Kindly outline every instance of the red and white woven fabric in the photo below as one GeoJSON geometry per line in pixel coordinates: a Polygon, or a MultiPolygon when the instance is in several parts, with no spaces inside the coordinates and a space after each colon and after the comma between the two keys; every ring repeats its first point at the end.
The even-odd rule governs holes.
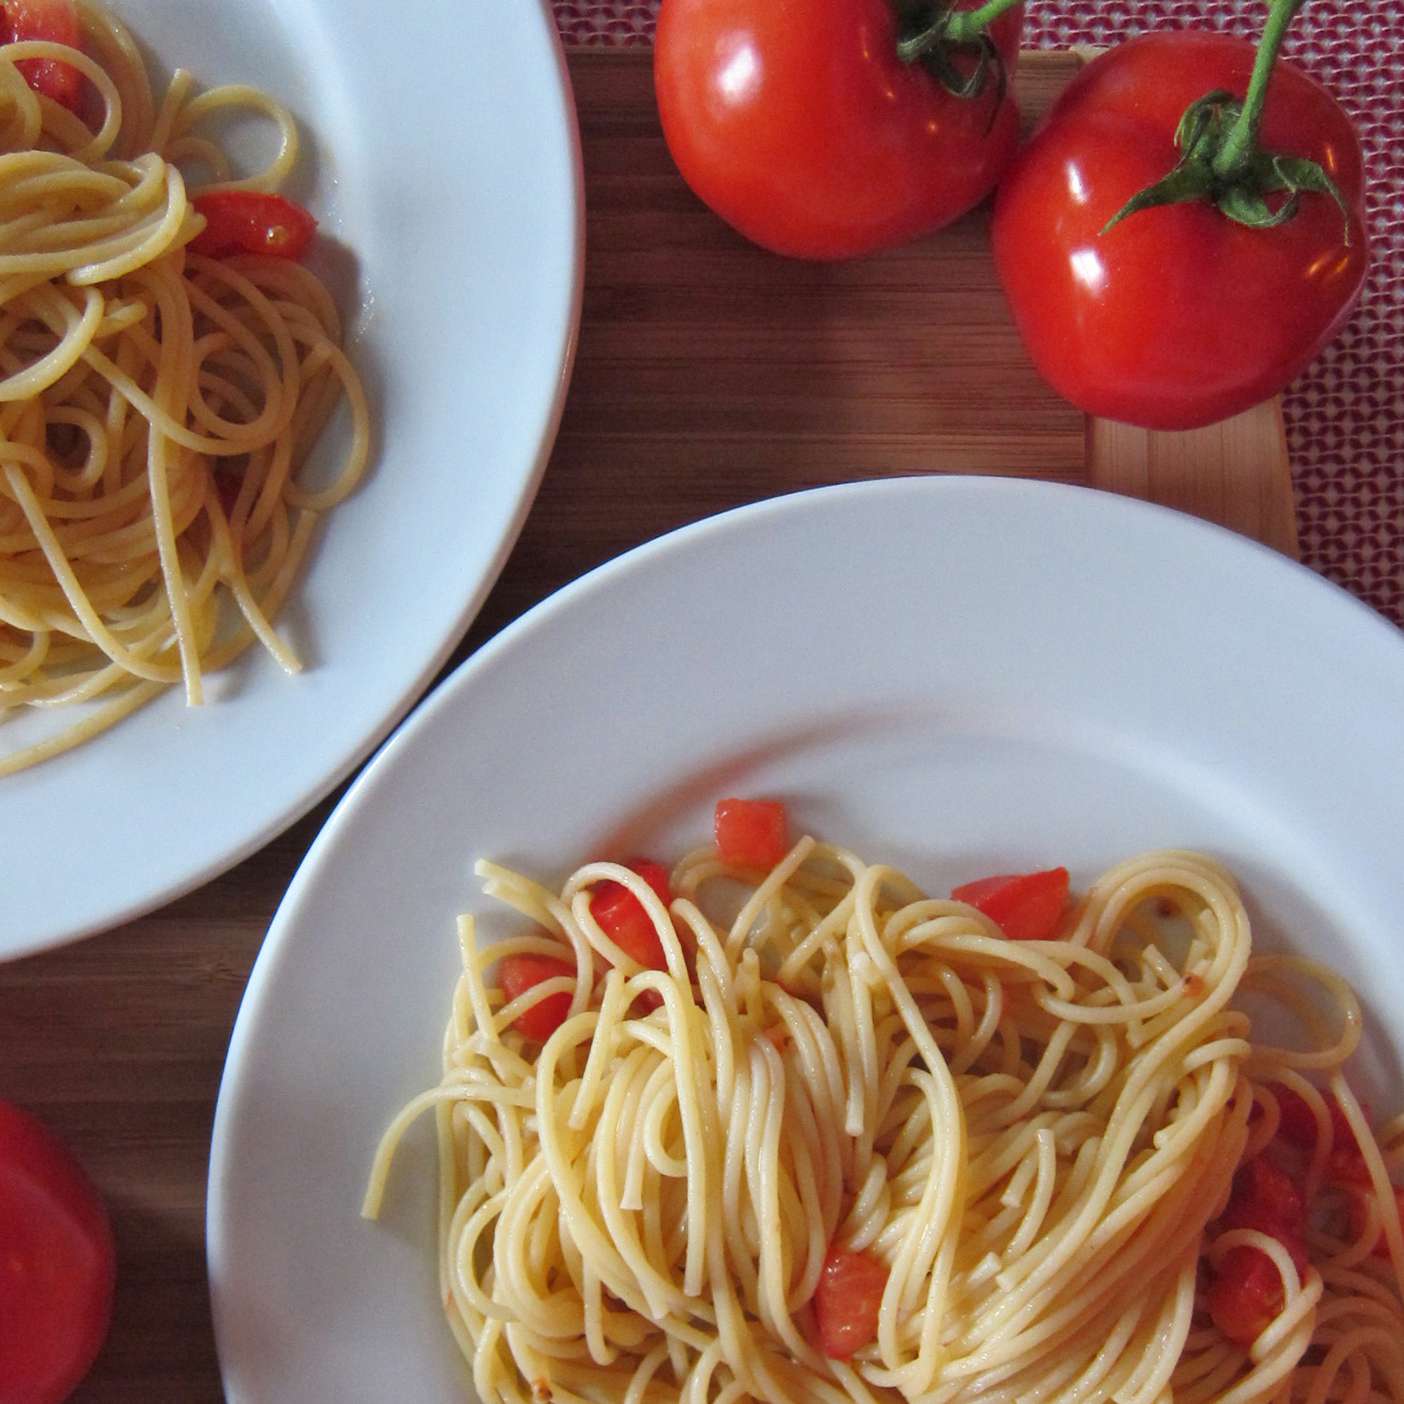
{"type": "MultiPolygon", "coordinates": [[[[1404,155],[1404,86],[1399,77],[1399,55],[1404,52],[1404,7],[1395,0],[1313,0],[1297,19],[1286,53],[1331,89],[1357,123],[1365,150],[1372,265],[1358,309],[1342,335],[1284,396],[1288,436],[1294,471],[1303,559],[1404,627],[1404,155]]],[[[1253,35],[1261,25],[1264,7],[1255,0],[1031,0],[1025,41],[1036,48],[1109,43],[1150,28],[1212,27],[1253,35]]],[[[553,0],[557,22],[566,44],[648,44],[658,0],[553,0]]]]}

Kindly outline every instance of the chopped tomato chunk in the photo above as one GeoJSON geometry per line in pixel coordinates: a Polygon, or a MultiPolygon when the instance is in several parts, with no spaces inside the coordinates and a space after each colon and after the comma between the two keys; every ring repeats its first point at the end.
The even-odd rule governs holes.
{"type": "Polygon", "coordinates": [[[197,196],[192,201],[193,208],[206,219],[206,227],[188,244],[192,251],[213,258],[222,258],[240,254],[259,254],[299,260],[310,246],[317,223],[309,211],[279,195],[243,190],[225,190],[197,196]]]}
{"type": "MultiPolygon", "coordinates": [[[[498,983],[509,1001],[547,980],[562,976],[574,979],[576,974],[575,966],[565,961],[533,954],[515,954],[503,957],[498,967],[498,983]]],[[[514,1027],[526,1037],[544,1043],[568,1017],[572,996],[566,992],[547,996],[522,1014],[514,1022],[514,1027]]]]}
{"type": "Polygon", "coordinates": [[[1244,1163],[1237,1172],[1229,1202],[1219,1220],[1220,1230],[1249,1229],[1274,1237],[1286,1247],[1300,1273],[1306,1270],[1308,1259],[1303,1235],[1306,1221],[1306,1207],[1301,1191],[1286,1171],[1261,1154],[1244,1163]]]}
{"type": "MultiPolygon", "coordinates": [[[[1311,1150],[1315,1145],[1318,1133],[1316,1118],[1305,1098],[1284,1084],[1276,1083],[1270,1086],[1280,1110],[1279,1135],[1291,1144],[1305,1150],[1311,1150]]],[[[1333,1149],[1353,1149],[1356,1145],[1354,1133],[1342,1109],[1334,1096],[1325,1093],[1324,1098],[1330,1119],[1333,1149]]]]}
{"type": "MultiPolygon", "coordinates": [[[[0,8],[0,43],[43,41],[79,48],[81,31],[77,9],[71,0],[6,0],[0,8]]],[[[72,65],[53,59],[29,59],[19,61],[16,66],[30,88],[77,113],[80,105],[83,77],[72,65]]]]}
{"type": "MultiPolygon", "coordinates": [[[[590,910],[603,931],[626,953],[642,966],[652,969],[666,969],[666,959],[661,941],[652,920],[638,899],[619,882],[600,883],[591,898],[590,910]]],[[[623,864],[643,878],[666,906],[672,899],[667,870],[660,864],[644,859],[631,859],[623,864]]]]}
{"type": "MultiPolygon", "coordinates": [[[[1341,1185],[1369,1186],[1371,1182],[1368,1169],[1353,1130],[1336,1098],[1326,1093],[1325,1099],[1331,1126],[1331,1150],[1327,1159],[1325,1174],[1327,1181],[1341,1185]]],[[[1272,1089],[1280,1110],[1279,1138],[1307,1152],[1315,1148],[1318,1130],[1315,1117],[1305,1099],[1283,1084],[1273,1084],[1272,1089]]],[[[1368,1123],[1370,1117],[1369,1108],[1362,1103],[1362,1110],[1368,1123]]]]}
{"type": "Polygon", "coordinates": [[[1369,1187],[1372,1182],[1364,1157],[1357,1144],[1353,1143],[1334,1149],[1328,1157],[1325,1174],[1328,1181],[1335,1184],[1369,1187]]]}
{"type": "Polygon", "coordinates": [[[1309,1150],[1314,1146],[1318,1132],[1316,1119],[1305,1098],[1284,1084],[1276,1083],[1270,1086],[1280,1114],[1278,1135],[1291,1144],[1300,1148],[1309,1150]]]}
{"type": "Polygon", "coordinates": [[[1227,1214],[1235,1210],[1251,1210],[1267,1221],[1298,1232],[1305,1223],[1305,1204],[1300,1188],[1287,1172],[1265,1156],[1259,1155],[1243,1163],[1237,1173],[1227,1214]]]}
{"type": "Polygon", "coordinates": [[[814,1309],[822,1350],[833,1359],[847,1359],[876,1338],[879,1311],[888,1276],[888,1269],[869,1254],[831,1247],[820,1275],[814,1298],[814,1309]]]}
{"type": "Polygon", "coordinates": [[[1047,940],[1055,935],[1068,899],[1069,875],[1065,867],[1019,875],[996,875],[956,887],[951,894],[953,899],[975,907],[999,925],[1007,937],[1016,940],[1047,940]]]}
{"type": "Polygon", "coordinates": [[[780,862],[790,848],[786,807],[780,801],[728,798],[716,802],[714,818],[715,840],[723,861],[744,867],[769,868],[780,862]]]}
{"type": "MultiPolygon", "coordinates": [[[[1366,1195],[1359,1193],[1353,1193],[1348,1196],[1350,1234],[1353,1238],[1358,1239],[1366,1232],[1366,1195]]],[[[1381,1228],[1371,1251],[1373,1256],[1387,1260],[1390,1256],[1387,1237],[1381,1228]]],[[[1394,1195],[1398,1212],[1404,1222],[1404,1187],[1394,1186],[1394,1195]]]]}
{"type": "Polygon", "coordinates": [[[1282,1311],[1285,1297],[1281,1276],[1270,1258],[1255,1247],[1243,1246],[1231,1250],[1220,1263],[1208,1293],[1207,1304],[1212,1320],[1225,1337],[1243,1347],[1249,1347],[1282,1311]]]}

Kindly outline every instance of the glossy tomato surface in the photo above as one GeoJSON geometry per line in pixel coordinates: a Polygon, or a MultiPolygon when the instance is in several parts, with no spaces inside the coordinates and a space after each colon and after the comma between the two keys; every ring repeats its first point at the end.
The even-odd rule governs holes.
{"type": "Polygon", "coordinates": [[[1254,56],[1253,44],[1230,36],[1187,32],[1134,39],[1091,62],[1069,87],[1004,178],[996,202],[992,236],[998,271],[1021,335],[1037,368],[1057,391],[1091,414],[1157,428],[1185,428],[1217,421],[1273,396],[1300,372],[1339,329],[1361,287],[1368,258],[1362,211],[1362,159],[1354,128],[1331,96],[1303,72],[1281,61],[1274,72],[1262,121],[1261,144],[1271,152],[1314,158],[1336,182],[1350,210],[1348,223],[1327,195],[1303,195],[1297,217],[1275,228],[1254,230],[1232,222],[1207,201],[1146,209],[1101,232],[1128,199],[1163,176],[1179,161],[1173,134],[1186,107],[1216,88],[1244,95],[1254,56]]]}
{"type": "MultiPolygon", "coordinates": [[[[987,194],[1014,152],[1019,117],[1011,95],[998,105],[994,81],[974,100],[954,97],[922,65],[899,60],[896,10],[890,0],[664,0],[656,28],[654,72],[660,116],[670,151],[683,177],[703,201],[747,238],[780,254],[813,259],[843,259],[907,241],[963,215],[987,194]]],[[[1022,6],[997,19],[990,32],[1012,77],[1022,29],[1022,6]]]]}
{"type": "Polygon", "coordinates": [[[0,1404],[55,1404],[68,1397],[90,1367],[106,1335],[110,1320],[115,1272],[113,1240],[105,1207],[86,1175],[60,1141],[35,1118],[10,1103],[0,1102],[0,1404]]]}

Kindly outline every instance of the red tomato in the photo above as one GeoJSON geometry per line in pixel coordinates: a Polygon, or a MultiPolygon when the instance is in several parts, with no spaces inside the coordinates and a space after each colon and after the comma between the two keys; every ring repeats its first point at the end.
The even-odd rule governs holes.
{"type": "Polygon", "coordinates": [[[69,1395],[89,1369],[108,1332],[115,1277],[115,1251],[107,1212],[91,1182],[60,1141],[38,1121],[10,1103],[0,1101],[0,1398],[7,1404],[55,1404],[69,1395]]]}
{"type": "MultiPolygon", "coordinates": [[[[590,911],[604,932],[627,954],[645,968],[666,969],[666,959],[662,945],[652,920],[636,897],[622,883],[606,882],[600,884],[591,897],[590,911]]],[[[660,864],[644,859],[632,859],[623,864],[643,878],[665,904],[672,900],[667,869],[660,864]]]]}
{"type": "MultiPolygon", "coordinates": [[[[563,976],[574,979],[577,972],[574,964],[548,957],[529,954],[514,954],[503,958],[498,965],[498,981],[508,1002],[548,979],[563,976]]],[[[518,1017],[513,1026],[526,1037],[538,1042],[545,1042],[568,1017],[572,996],[566,992],[548,996],[518,1017]]]]}
{"type": "Polygon", "coordinates": [[[206,219],[206,226],[188,245],[194,252],[213,258],[221,258],[239,254],[259,254],[299,260],[309,247],[316,228],[316,220],[305,209],[281,196],[250,191],[232,190],[196,196],[192,202],[194,209],[206,219]]]}
{"type": "MultiPolygon", "coordinates": [[[[1314,1146],[1318,1135],[1316,1118],[1306,1100],[1284,1084],[1276,1083],[1270,1087],[1278,1106],[1280,1115],[1278,1135],[1289,1143],[1302,1149],[1309,1150],[1314,1146]]],[[[1333,1099],[1327,1097],[1327,1105],[1332,1111],[1333,1119],[1337,1112],[1333,1099]]]]}
{"type": "Polygon", "coordinates": [[[722,799],[715,805],[714,824],[716,844],[723,860],[737,866],[768,868],[775,866],[789,850],[788,825],[785,805],[781,801],[722,799]]]}
{"type": "Polygon", "coordinates": [[[889,1272],[879,1261],[865,1253],[849,1251],[831,1247],[821,1271],[814,1298],[815,1316],[823,1352],[833,1359],[847,1359],[876,1338],[879,1311],[889,1272]]]}
{"type": "Polygon", "coordinates": [[[1066,868],[1059,868],[1022,875],[997,875],[959,886],[952,891],[951,898],[975,907],[996,922],[1011,940],[1042,940],[1054,936],[1067,902],[1070,877],[1066,868]]]}
{"type": "MultiPolygon", "coordinates": [[[[1327,1094],[1325,1098],[1332,1131],[1332,1147],[1327,1160],[1325,1175],[1327,1180],[1342,1185],[1370,1186],[1371,1179],[1353,1130],[1335,1097],[1327,1094]]],[[[1315,1146],[1318,1132],[1316,1120],[1306,1100],[1283,1084],[1274,1084],[1271,1089],[1278,1103],[1280,1112],[1279,1137],[1298,1148],[1309,1151],[1315,1146]]],[[[1362,1104],[1362,1109],[1368,1123],[1370,1117],[1369,1107],[1362,1104]]]]}
{"type": "Polygon", "coordinates": [[[1285,1295],[1280,1274],[1268,1256],[1255,1248],[1244,1246],[1230,1250],[1219,1264],[1207,1296],[1207,1304],[1211,1318],[1225,1337],[1243,1347],[1249,1347],[1282,1311],[1285,1295]]]}
{"type": "Polygon", "coordinates": [[[1173,136],[1184,109],[1216,88],[1244,95],[1254,56],[1253,44],[1224,34],[1159,33],[1128,41],[1090,63],[1070,85],[1001,184],[992,229],[996,266],[1021,335],[1037,369],[1058,392],[1090,414],[1156,428],[1185,428],[1221,420],[1277,393],[1304,368],[1341,326],[1362,284],[1367,261],[1360,146],[1348,119],[1330,95],[1303,72],[1281,61],[1273,72],[1260,133],[1262,149],[1312,158],[1334,179],[1350,209],[1348,247],[1341,209],[1327,196],[1303,195],[1297,215],[1279,227],[1256,231],[1233,222],[1205,201],[1145,209],[1100,232],[1130,198],[1165,175],[1179,160],[1173,136]]]}
{"type": "Polygon", "coordinates": [[[1251,1207],[1273,1222],[1294,1230],[1300,1230],[1305,1221],[1305,1205],[1300,1189],[1287,1172],[1264,1156],[1260,1155],[1245,1162],[1237,1172],[1229,1209],[1251,1207]]]}
{"type": "MultiPolygon", "coordinates": [[[[684,179],[704,202],[748,239],[777,253],[809,259],[843,259],[907,241],[965,214],[989,192],[1016,148],[1018,113],[1010,96],[996,107],[996,84],[969,101],[949,94],[921,64],[898,59],[897,6],[886,0],[664,0],[658,18],[653,59],[659,114],[670,151],[684,179]]],[[[988,31],[1011,75],[1017,59],[1022,20],[1021,6],[996,19],[988,31]]],[[[972,0],[957,0],[957,8],[972,8],[972,0]]]]}
{"type": "Polygon", "coordinates": [[[1330,1182],[1341,1185],[1369,1186],[1373,1183],[1363,1155],[1356,1144],[1352,1143],[1333,1149],[1327,1159],[1325,1177],[1330,1182]]]}
{"type": "Polygon", "coordinates": [[[1250,1229],[1275,1237],[1287,1248],[1300,1272],[1305,1271],[1309,1260],[1302,1236],[1306,1219],[1305,1203],[1299,1188],[1287,1173],[1263,1156],[1258,1156],[1242,1165],[1236,1175],[1232,1194],[1219,1223],[1220,1230],[1250,1229]]]}
{"type": "MultiPolygon", "coordinates": [[[[1366,1230],[1366,1211],[1365,1196],[1353,1193],[1348,1196],[1349,1227],[1352,1238],[1359,1239],[1366,1230]]],[[[1371,1251],[1373,1256],[1383,1259],[1389,1259],[1390,1252],[1387,1238],[1382,1229],[1371,1251]]],[[[1399,1216],[1404,1220],[1404,1187],[1394,1186],[1394,1195],[1399,1216]]]]}
{"type": "MultiPolygon", "coordinates": [[[[81,30],[76,7],[70,0],[6,0],[0,11],[0,43],[39,41],[59,43],[76,49],[80,47],[81,30]]],[[[76,112],[80,105],[83,78],[81,74],[69,64],[49,59],[20,60],[16,66],[31,88],[76,112]]]]}

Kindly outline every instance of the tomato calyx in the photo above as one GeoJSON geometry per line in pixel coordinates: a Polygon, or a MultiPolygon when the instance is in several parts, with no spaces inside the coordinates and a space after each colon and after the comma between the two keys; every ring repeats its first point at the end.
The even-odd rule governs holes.
{"type": "Polygon", "coordinates": [[[1246,95],[1241,101],[1225,89],[1214,90],[1189,105],[1178,123],[1174,139],[1182,159],[1165,177],[1134,195],[1102,228],[1103,235],[1130,215],[1155,206],[1201,201],[1212,202],[1227,218],[1247,227],[1260,230],[1282,225],[1297,214],[1302,193],[1326,194],[1338,205],[1345,226],[1344,243],[1350,245],[1349,210],[1338,187],[1320,164],[1310,159],[1261,150],[1256,142],[1270,78],[1286,29],[1306,0],[1272,0],[1268,21],[1259,44],[1246,95]],[[1287,199],[1274,207],[1266,197],[1286,193],[1287,199]]]}
{"type": "Polygon", "coordinates": [[[984,94],[993,75],[995,83],[995,100],[991,108],[990,125],[1008,93],[1007,65],[987,29],[991,23],[1021,0],[989,0],[976,10],[958,10],[952,0],[925,0],[916,6],[899,3],[898,57],[906,64],[921,63],[949,94],[964,100],[976,100],[984,94]]]}

